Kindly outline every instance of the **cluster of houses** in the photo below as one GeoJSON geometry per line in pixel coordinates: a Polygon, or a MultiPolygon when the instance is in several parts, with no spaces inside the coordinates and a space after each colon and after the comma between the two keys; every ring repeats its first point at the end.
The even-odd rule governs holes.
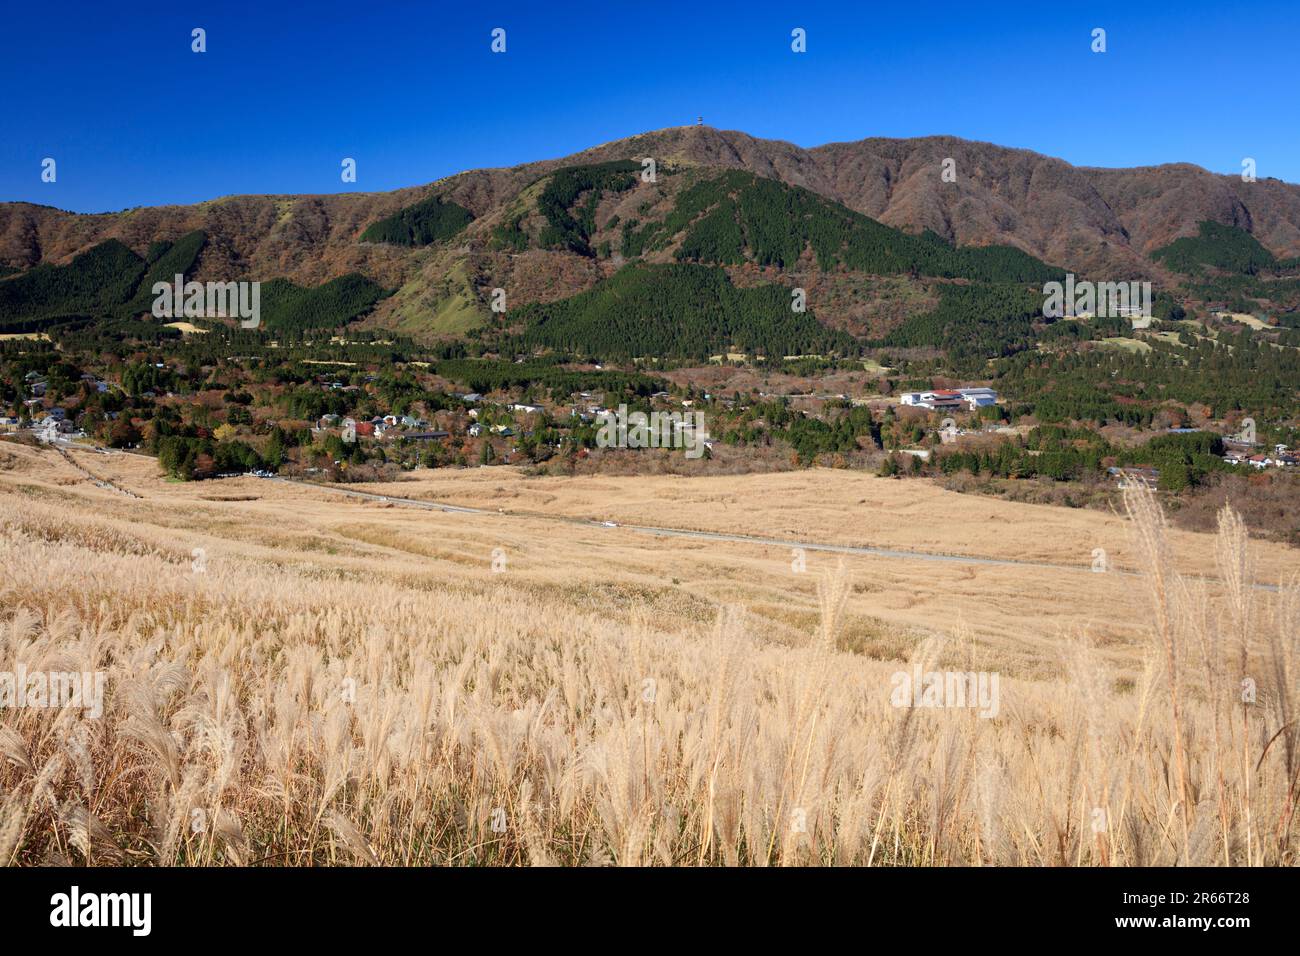
{"type": "MultiPolygon", "coordinates": [[[[48,415],[32,426],[32,431],[40,442],[48,444],[62,438],[68,439],[72,438],[83,437],[84,433],[71,421],[62,416],[56,418],[51,415],[48,415]]],[[[62,408],[50,410],[62,412],[62,408]]]]}
{"type": "MultiPolygon", "coordinates": [[[[411,414],[374,416],[367,421],[327,413],[317,421],[315,430],[319,432],[337,430],[347,435],[385,440],[401,439],[418,440],[441,440],[450,437],[450,432],[433,428],[428,420],[411,414]]],[[[479,410],[471,407],[467,412],[471,422],[467,429],[468,435],[472,437],[488,434],[500,437],[512,437],[516,432],[506,424],[487,425],[479,423],[479,410]]],[[[544,411],[543,406],[521,403],[507,405],[510,411],[527,415],[538,414],[544,411]]],[[[455,396],[470,407],[484,400],[480,393],[472,392],[455,396]]]]}
{"type": "MultiPolygon", "coordinates": [[[[1272,452],[1256,454],[1254,445],[1230,439],[1225,441],[1224,462],[1235,465],[1247,465],[1261,470],[1272,467],[1292,467],[1300,465],[1300,457],[1289,450],[1288,445],[1276,444],[1272,452]]],[[[1121,489],[1129,485],[1144,485],[1154,488],[1160,476],[1159,469],[1135,467],[1110,467],[1107,471],[1121,489]]],[[[1170,429],[1175,432],[1188,432],[1196,429],[1170,429]]]]}
{"type": "MultiPolygon", "coordinates": [[[[70,438],[81,437],[83,433],[68,416],[64,408],[56,406],[47,410],[33,408],[29,405],[33,419],[30,424],[30,431],[41,443],[49,443],[60,438],[70,438]]],[[[1,416],[0,421],[0,434],[13,434],[19,432],[22,427],[22,420],[12,416],[1,416]]]]}
{"type": "Polygon", "coordinates": [[[321,417],[317,423],[317,432],[338,429],[346,435],[382,439],[440,440],[448,437],[448,431],[431,430],[430,423],[425,419],[410,415],[398,416],[394,415],[376,416],[368,420],[358,420],[333,414],[328,414],[321,417]]]}
{"type": "Polygon", "coordinates": [[[1300,457],[1283,444],[1277,444],[1271,453],[1255,453],[1254,446],[1239,442],[1225,442],[1224,461],[1236,465],[1248,465],[1260,470],[1272,467],[1294,467],[1300,465],[1300,457]]]}
{"type": "MultiPolygon", "coordinates": [[[[25,387],[32,397],[27,403],[45,398],[48,383],[45,377],[40,373],[33,370],[28,372],[23,379],[25,387]]],[[[84,383],[94,387],[97,392],[101,394],[107,392],[109,387],[107,383],[98,379],[93,374],[83,373],[79,379],[84,383]]]]}
{"type": "MultiPolygon", "coordinates": [[[[377,415],[368,420],[344,417],[334,414],[325,414],[315,422],[314,432],[337,432],[347,439],[366,438],[382,440],[412,439],[417,440],[438,440],[450,437],[450,432],[432,429],[428,421],[414,415],[377,415]]],[[[475,406],[466,411],[470,420],[465,432],[470,437],[509,438],[530,433],[528,424],[499,423],[490,424],[475,406]]],[[[574,397],[578,400],[568,406],[570,424],[595,423],[615,413],[589,392],[579,392],[574,397]]],[[[532,416],[545,414],[545,406],[515,401],[501,407],[517,416],[532,416]]],[[[478,392],[454,395],[468,406],[480,405],[484,398],[478,392]]],[[[674,431],[686,433],[697,428],[692,421],[680,421],[673,424],[674,431]]],[[[654,399],[669,399],[669,393],[661,390],[650,397],[654,399]]],[[[680,401],[682,406],[688,408],[696,403],[689,399],[680,401]]],[[[712,447],[712,440],[704,440],[705,447],[712,447]]]]}
{"type": "Polygon", "coordinates": [[[995,405],[997,401],[997,391],[987,387],[972,387],[947,390],[938,390],[903,393],[900,398],[900,404],[940,411],[950,411],[975,410],[979,408],[995,405]]]}
{"type": "MultiPolygon", "coordinates": [[[[62,406],[54,406],[48,409],[44,408],[47,398],[48,382],[45,376],[34,370],[26,373],[23,386],[30,396],[23,401],[27,418],[31,420],[30,430],[42,443],[49,443],[58,439],[79,437],[83,434],[62,406]]],[[[18,417],[4,416],[0,418],[0,433],[17,433],[23,425],[18,417]]],[[[90,374],[81,374],[81,382],[102,394],[108,391],[110,385],[90,374]]]]}

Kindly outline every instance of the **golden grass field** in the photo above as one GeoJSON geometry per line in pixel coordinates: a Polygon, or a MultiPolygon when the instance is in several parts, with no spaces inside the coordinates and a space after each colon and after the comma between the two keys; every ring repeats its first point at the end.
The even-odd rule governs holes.
{"type": "Polygon", "coordinates": [[[417,471],[408,480],[361,491],[484,508],[485,514],[448,513],[349,497],[334,490],[247,478],[169,483],[144,456],[49,451],[0,442],[0,670],[106,672],[103,718],[74,709],[0,707],[0,858],[10,863],[379,864],[1293,864],[1299,750],[1295,720],[1300,556],[1282,546],[1251,541],[1229,513],[1218,537],[1166,530],[1147,496],[1128,501],[1140,518],[1005,502],[834,469],[729,477],[534,478],[508,468],[417,471]],[[969,707],[893,707],[895,674],[914,670],[996,673],[1000,705],[988,720],[969,707]],[[795,542],[871,547],[1023,562],[988,564],[806,550],[800,573],[795,542]],[[787,544],[653,536],[630,524],[751,535],[787,544]],[[1099,547],[1113,569],[1090,572],[1099,547]]]}

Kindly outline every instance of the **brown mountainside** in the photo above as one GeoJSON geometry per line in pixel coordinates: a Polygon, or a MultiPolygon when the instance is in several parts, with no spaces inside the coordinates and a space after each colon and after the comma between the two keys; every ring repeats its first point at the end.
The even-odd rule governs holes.
{"type": "MultiPolygon", "coordinates": [[[[433,185],[479,217],[490,215],[536,178],[562,165],[651,156],[662,162],[741,169],[807,188],[890,225],[914,231],[928,228],[961,244],[1012,244],[1050,263],[1106,278],[1161,277],[1146,255],[1180,236],[1195,234],[1197,221],[1210,219],[1247,229],[1278,256],[1300,255],[1300,186],[1269,179],[1249,183],[1184,163],[1127,169],[1084,168],[1032,152],[942,136],[905,139],[867,139],[806,149],[782,141],[758,139],[742,132],[692,126],[653,131],[595,147],[571,156],[512,167],[464,172],[433,185]],[[957,182],[943,183],[940,164],[949,156],[956,162],[957,182]]],[[[424,197],[431,187],[412,187],[391,192],[321,195],[228,197],[191,206],[146,207],[115,213],[83,215],[25,203],[0,203],[0,263],[25,268],[40,262],[63,262],[100,241],[116,237],[141,253],[156,239],[175,239],[199,227],[210,234],[197,276],[282,276],[313,284],[350,271],[361,271],[391,288],[416,273],[422,260],[420,251],[356,241],[366,226],[424,197]]]]}

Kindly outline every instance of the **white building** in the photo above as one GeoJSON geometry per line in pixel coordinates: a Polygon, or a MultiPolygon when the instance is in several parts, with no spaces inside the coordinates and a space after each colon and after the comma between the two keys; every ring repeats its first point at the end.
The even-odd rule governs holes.
{"type": "Polygon", "coordinates": [[[972,410],[977,408],[995,405],[997,401],[997,394],[993,389],[986,387],[978,387],[974,388],[965,388],[957,390],[972,410]]]}
{"type": "Polygon", "coordinates": [[[970,410],[997,404],[997,392],[989,387],[972,387],[952,390],[936,390],[921,392],[907,392],[900,395],[900,404],[931,409],[951,409],[964,402],[970,410]]]}

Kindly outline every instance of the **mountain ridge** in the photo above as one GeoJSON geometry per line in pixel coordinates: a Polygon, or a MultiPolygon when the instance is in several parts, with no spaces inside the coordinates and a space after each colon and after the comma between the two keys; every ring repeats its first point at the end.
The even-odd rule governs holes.
{"type": "MultiPolygon", "coordinates": [[[[140,207],[113,213],[80,214],[30,203],[0,203],[0,265],[25,269],[41,263],[63,264],[100,242],[116,238],[140,255],[154,241],[175,241],[197,229],[209,236],[196,272],[197,278],[280,277],[312,286],[354,271],[395,289],[427,271],[440,252],[359,240],[368,228],[434,196],[462,206],[474,217],[469,239],[481,239],[476,223],[485,231],[528,185],[565,167],[653,157],[660,166],[734,168],[805,189],[880,222],[913,233],[931,232],[959,246],[1007,245],[1082,275],[1172,284],[1173,278],[1150,254],[1177,239],[1196,236],[1198,223],[1207,220],[1244,229],[1280,258],[1300,255],[1300,186],[1269,179],[1248,183],[1183,162],[1129,168],[1081,167],[1029,150],[943,135],[908,138],[873,137],[806,148],[788,142],[705,126],[682,126],[644,132],[591,147],[574,154],[510,166],[466,170],[424,185],[367,193],[235,195],[194,204],[140,207]],[[942,162],[955,161],[956,182],[942,181],[942,162]]],[[[431,270],[443,276],[448,267],[442,264],[431,270]]]]}

